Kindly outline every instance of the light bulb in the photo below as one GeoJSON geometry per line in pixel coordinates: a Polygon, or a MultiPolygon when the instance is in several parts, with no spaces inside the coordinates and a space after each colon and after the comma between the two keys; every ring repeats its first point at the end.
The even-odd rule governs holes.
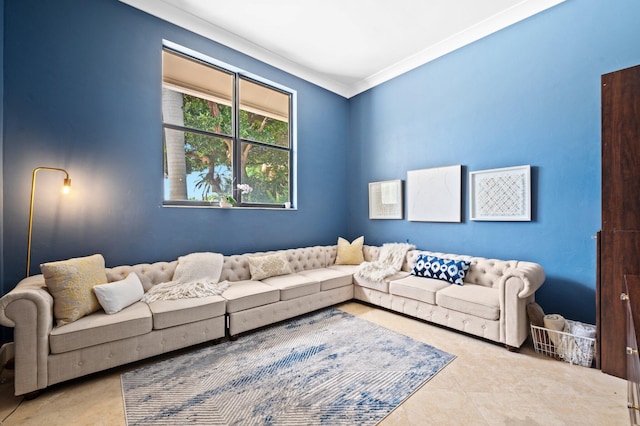
{"type": "Polygon", "coordinates": [[[70,178],[65,178],[64,181],[64,185],[62,190],[63,194],[67,194],[70,192],[70,188],[71,182],[70,178]]]}

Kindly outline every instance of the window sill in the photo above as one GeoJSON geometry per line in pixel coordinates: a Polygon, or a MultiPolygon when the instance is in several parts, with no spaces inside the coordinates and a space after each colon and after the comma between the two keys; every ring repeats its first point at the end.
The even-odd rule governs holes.
{"type": "Polygon", "coordinates": [[[166,208],[177,208],[200,209],[207,209],[230,210],[272,210],[291,211],[295,211],[298,209],[294,207],[288,208],[277,206],[272,207],[260,206],[253,206],[231,207],[221,207],[215,204],[211,205],[190,205],[168,204],[162,204],[161,207],[166,208]]]}

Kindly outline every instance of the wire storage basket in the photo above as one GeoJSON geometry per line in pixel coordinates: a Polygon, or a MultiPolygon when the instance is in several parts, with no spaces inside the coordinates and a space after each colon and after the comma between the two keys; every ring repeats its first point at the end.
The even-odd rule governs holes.
{"type": "MultiPolygon", "coordinates": [[[[580,336],[567,332],[553,330],[531,324],[531,331],[534,347],[536,353],[562,360],[573,364],[587,367],[591,367],[595,352],[595,338],[580,336]]],[[[591,325],[579,323],[573,321],[567,320],[567,323],[574,324],[579,324],[584,327],[596,327],[591,325]]]]}

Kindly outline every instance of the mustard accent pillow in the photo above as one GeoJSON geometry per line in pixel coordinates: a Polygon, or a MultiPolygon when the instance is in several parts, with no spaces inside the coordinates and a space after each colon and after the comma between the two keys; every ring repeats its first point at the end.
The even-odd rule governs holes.
{"type": "Polygon", "coordinates": [[[45,283],[54,300],[54,316],[57,321],[57,326],[68,324],[100,309],[100,305],[93,291],[93,287],[98,284],[103,284],[108,282],[106,275],[104,257],[99,254],[91,256],[41,264],[40,267],[45,279],[45,283]]]}
{"type": "Polygon", "coordinates": [[[340,237],[338,238],[337,249],[337,255],[335,263],[337,265],[358,265],[364,262],[363,250],[364,240],[364,236],[361,236],[350,243],[346,240],[340,237]]]}
{"type": "Polygon", "coordinates": [[[276,254],[260,256],[250,256],[248,259],[250,268],[251,278],[253,280],[259,280],[275,276],[293,273],[285,253],[276,253],[276,254]]]}

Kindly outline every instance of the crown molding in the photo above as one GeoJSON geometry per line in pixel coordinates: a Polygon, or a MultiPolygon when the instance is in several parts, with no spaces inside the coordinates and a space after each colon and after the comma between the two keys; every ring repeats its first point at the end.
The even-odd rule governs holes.
{"type": "Polygon", "coordinates": [[[249,56],[253,58],[331,91],[344,97],[350,92],[350,88],[346,85],[327,77],[322,74],[287,59],[254,43],[236,35],[160,0],[118,0],[121,2],[154,16],[183,28],[249,56]]]}
{"type": "Polygon", "coordinates": [[[562,3],[567,0],[525,0],[512,7],[442,41],[396,63],[354,84],[346,97],[349,98],[416,68],[472,43],[543,11],[562,3]]]}
{"type": "Polygon", "coordinates": [[[161,0],[118,0],[121,2],[202,36],[268,64],[344,97],[349,98],[445,55],[561,3],[567,0],[525,0],[473,26],[392,65],[362,80],[350,85],[342,83],[310,68],[302,66],[252,42],[236,35],[161,0]]]}

